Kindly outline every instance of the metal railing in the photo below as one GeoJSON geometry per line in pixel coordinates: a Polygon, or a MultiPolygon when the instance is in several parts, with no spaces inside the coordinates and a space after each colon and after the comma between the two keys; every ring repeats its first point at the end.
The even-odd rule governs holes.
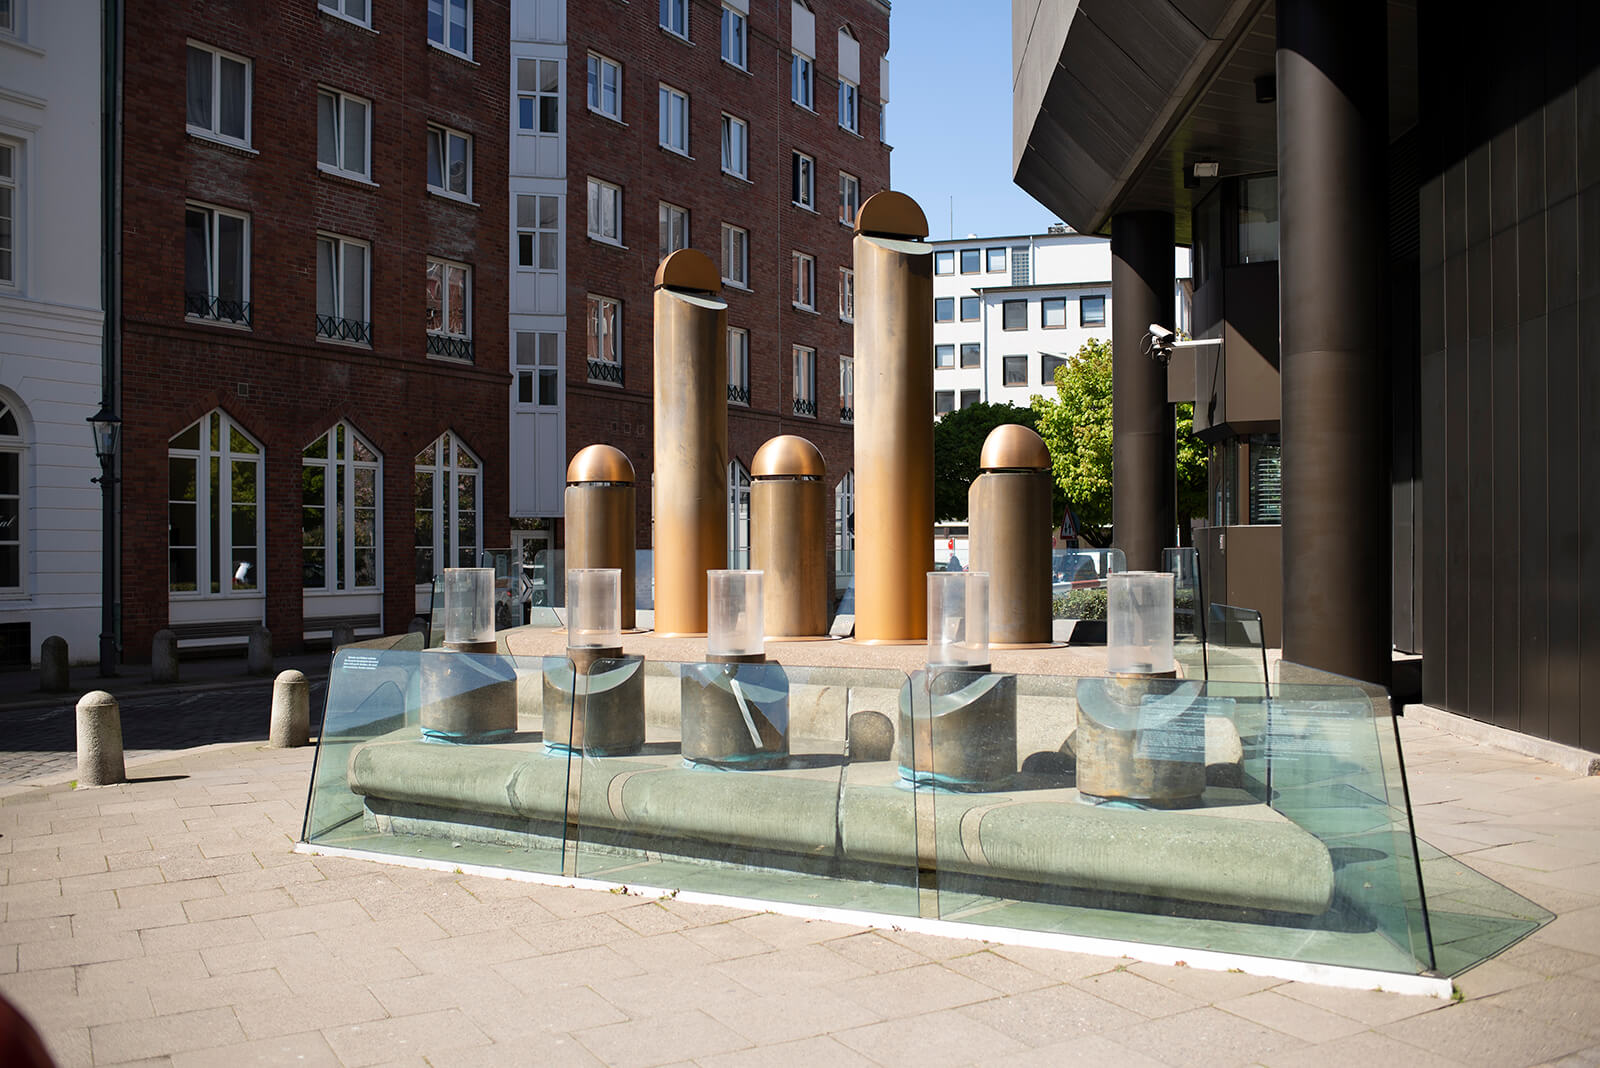
{"type": "Polygon", "coordinates": [[[808,400],[801,398],[796,398],[793,403],[793,410],[794,414],[804,416],[815,417],[817,410],[817,406],[815,400],[808,400]]]}
{"type": "Polygon", "coordinates": [[[590,358],[587,362],[588,380],[592,382],[608,382],[621,386],[623,382],[623,370],[621,364],[590,358]]]}
{"type": "Polygon", "coordinates": [[[746,386],[740,386],[729,384],[727,387],[727,397],[729,402],[745,406],[748,406],[750,402],[750,389],[746,386]]]}
{"type": "Polygon", "coordinates": [[[470,339],[429,332],[427,336],[426,353],[470,362],[474,361],[474,352],[473,343],[470,339]]]}
{"type": "Polygon", "coordinates": [[[185,315],[200,318],[225,322],[240,323],[246,326],[252,326],[252,302],[226,299],[203,292],[186,292],[184,296],[184,305],[185,315]]]}
{"type": "Polygon", "coordinates": [[[371,323],[332,316],[316,314],[316,336],[334,340],[364,343],[369,345],[373,343],[371,323]]]}
{"type": "Polygon", "coordinates": [[[853,423],[854,415],[854,411],[853,406],[841,406],[840,411],[840,421],[843,423],[853,423]]]}

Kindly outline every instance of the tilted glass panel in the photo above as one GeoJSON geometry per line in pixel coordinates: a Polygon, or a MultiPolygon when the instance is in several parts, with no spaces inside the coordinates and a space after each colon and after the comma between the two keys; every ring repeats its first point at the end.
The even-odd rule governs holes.
{"type": "Polygon", "coordinates": [[[1264,631],[1260,611],[1217,603],[1211,603],[1207,608],[1204,649],[1206,679],[1216,681],[1249,682],[1266,688],[1269,679],[1265,654],[1264,631]]]}

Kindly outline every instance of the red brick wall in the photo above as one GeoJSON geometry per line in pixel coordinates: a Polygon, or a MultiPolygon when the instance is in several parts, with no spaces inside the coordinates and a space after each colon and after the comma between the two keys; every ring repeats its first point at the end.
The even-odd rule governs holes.
{"type": "Polygon", "coordinates": [[[446,430],[455,430],[480,459],[484,547],[509,545],[507,490],[508,38],[509,0],[473,0],[473,64],[427,46],[426,5],[410,0],[373,0],[373,33],[321,13],[314,2],[228,3],[128,0],[124,103],[123,420],[123,641],[128,660],[148,659],[151,635],[167,623],[167,443],[171,436],[219,405],[265,446],[264,486],[266,618],[278,650],[298,648],[302,635],[300,535],[301,450],[340,419],[350,420],[383,455],[383,573],[385,630],[402,632],[413,615],[412,471],[415,454],[446,430]],[[184,321],[184,207],[189,198],[250,214],[252,330],[184,321]],[[185,132],[185,45],[188,38],[252,59],[252,155],[193,138],[185,132]],[[320,229],[371,242],[371,349],[315,341],[315,235],[320,229]],[[430,253],[471,264],[474,364],[427,358],[423,309],[425,262],[430,253]],[[318,174],[316,92],[321,83],[372,101],[372,186],[318,174]],[[425,125],[433,120],[473,134],[473,207],[426,194],[425,125]]]}

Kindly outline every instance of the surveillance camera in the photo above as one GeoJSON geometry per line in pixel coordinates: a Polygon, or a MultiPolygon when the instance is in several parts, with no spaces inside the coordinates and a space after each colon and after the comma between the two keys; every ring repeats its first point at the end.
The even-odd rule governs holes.
{"type": "Polygon", "coordinates": [[[1173,344],[1176,340],[1176,334],[1157,324],[1153,323],[1149,325],[1149,333],[1159,344],[1164,346],[1173,344]]]}

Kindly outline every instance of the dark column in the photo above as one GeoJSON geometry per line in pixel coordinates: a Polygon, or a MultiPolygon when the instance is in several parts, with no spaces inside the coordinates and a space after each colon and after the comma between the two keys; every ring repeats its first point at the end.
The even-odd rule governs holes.
{"type": "Polygon", "coordinates": [[[1175,538],[1175,427],[1167,396],[1167,368],[1144,354],[1150,325],[1174,326],[1174,219],[1168,212],[1141,211],[1115,215],[1112,220],[1113,464],[1113,543],[1125,553],[1129,570],[1159,570],[1163,551],[1175,538]]]}
{"type": "Polygon", "coordinates": [[[1388,371],[1383,355],[1386,87],[1382,42],[1387,38],[1384,0],[1277,0],[1277,127],[1279,160],[1283,559],[1283,647],[1285,659],[1386,685],[1390,674],[1390,504],[1388,492],[1388,371]]]}

